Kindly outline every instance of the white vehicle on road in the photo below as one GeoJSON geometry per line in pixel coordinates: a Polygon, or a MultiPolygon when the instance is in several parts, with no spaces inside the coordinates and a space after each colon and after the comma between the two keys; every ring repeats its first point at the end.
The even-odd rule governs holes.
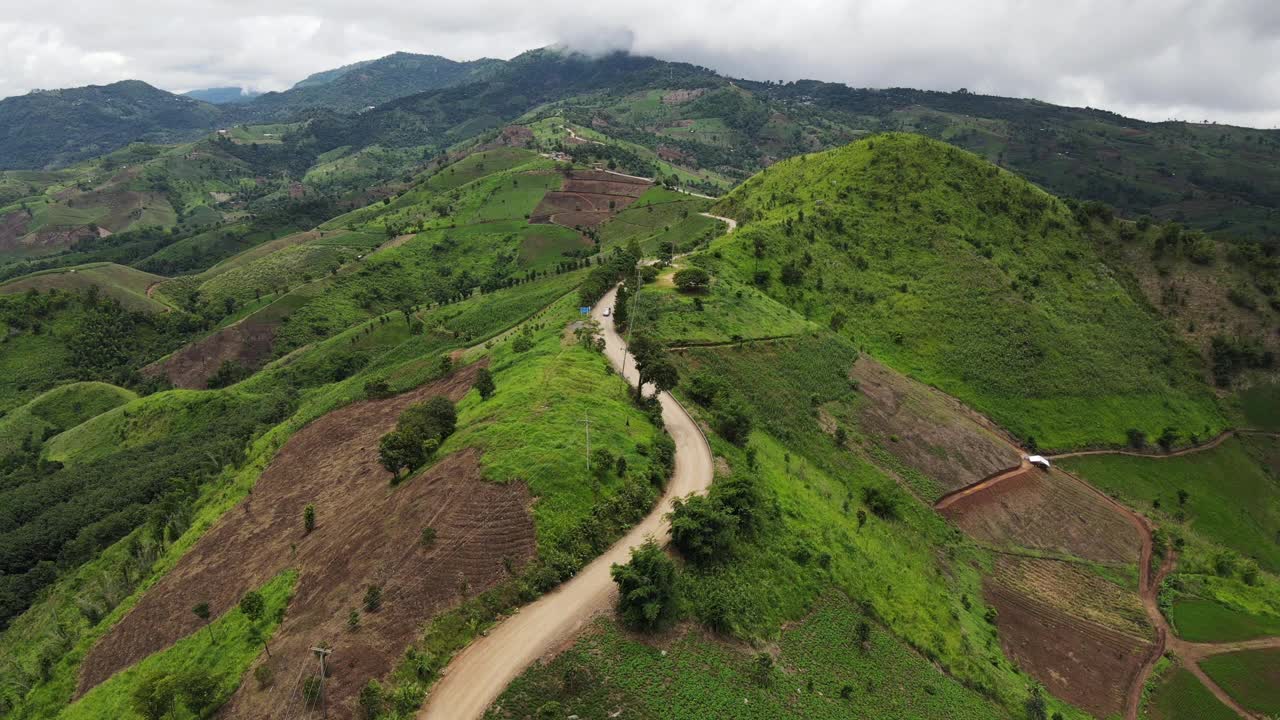
{"type": "Polygon", "coordinates": [[[608,318],[611,314],[612,307],[606,307],[603,312],[603,316],[608,318]]]}

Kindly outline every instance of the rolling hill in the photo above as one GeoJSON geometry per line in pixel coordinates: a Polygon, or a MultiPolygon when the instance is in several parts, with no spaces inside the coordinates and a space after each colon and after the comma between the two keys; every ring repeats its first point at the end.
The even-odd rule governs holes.
{"type": "Polygon", "coordinates": [[[719,202],[712,211],[738,219],[743,228],[717,243],[713,267],[732,273],[809,317],[841,332],[891,366],[942,389],[994,417],[1033,447],[1064,448],[1086,445],[1123,445],[1128,428],[1140,428],[1153,437],[1169,426],[1183,437],[1209,438],[1224,427],[1198,358],[1099,257],[1095,237],[1113,235],[1125,221],[1092,215],[1084,205],[1073,208],[1022,179],[948,145],[919,136],[892,134],[867,139],[837,150],[785,160],[747,182],[719,202]]]}
{"type": "Polygon", "coordinates": [[[58,90],[34,91],[26,95],[0,100],[0,152],[6,169],[33,169],[67,164],[110,152],[134,141],[170,142],[186,139],[212,128],[220,114],[217,108],[209,104],[163,91],[137,80],[126,80],[108,85],[58,90]],[[36,127],[49,129],[35,134],[29,130],[36,127]]]}

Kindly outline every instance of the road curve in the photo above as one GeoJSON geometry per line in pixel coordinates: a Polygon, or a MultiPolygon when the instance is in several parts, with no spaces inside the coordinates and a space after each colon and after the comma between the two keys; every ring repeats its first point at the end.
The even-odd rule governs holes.
{"type": "MultiPolygon", "coordinates": [[[[469,720],[480,717],[499,695],[529,665],[574,638],[597,613],[610,609],[617,593],[609,571],[612,564],[627,562],[631,550],[652,536],[665,545],[669,529],[664,516],[670,511],[673,499],[708,490],[713,478],[713,457],[705,436],[689,415],[669,393],[660,394],[663,421],[676,446],[675,469],[666,491],[652,512],[607,551],[580,571],[576,576],[496,626],[487,636],[479,638],[454,658],[417,715],[418,720],[469,720]]],[[[615,368],[623,367],[625,344],[614,328],[612,318],[603,316],[603,309],[613,307],[616,290],[611,290],[596,306],[592,316],[602,325],[606,355],[615,368]]],[[[626,380],[634,386],[638,379],[631,357],[626,359],[626,380]]]]}
{"type": "Polygon", "coordinates": [[[730,234],[736,230],[738,223],[735,219],[716,215],[706,212],[700,213],[700,215],[725,222],[728,226],[726,234],[730,234]]]}

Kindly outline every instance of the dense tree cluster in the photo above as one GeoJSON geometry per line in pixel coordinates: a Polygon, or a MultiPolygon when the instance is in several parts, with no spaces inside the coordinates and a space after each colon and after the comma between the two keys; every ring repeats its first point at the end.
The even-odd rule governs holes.
{"type": "Polygon", "coordinates": [[[403,412],[398,421],[396,429],[383,436],[379,444],[379,458],[382,465],[398,479],[402,470],[412,472],[431,458],[444,440],[453,433],[456,426],[456,411],[452,402],[442,396],[435,396],[424,402],[412,405],[403,412]]]}
{"type": "Polygon", "coordinates": [[[151,442],[125,447],[104,456],[67,465],[39,461],[38,451],[6,464],[10,467],[0,475],[0,627],[27,607],[39,590],[53,581],[60,570],[72,568],[94,557],[99,551],[144,524],[153,540],[165,543],[185,531],[190,520],[190,507],[203,483],[242,461],[247,441],[291,413],[292,406],[283,396],[240,398],[213,397],[188,424],[171,428],[151,442]]]}

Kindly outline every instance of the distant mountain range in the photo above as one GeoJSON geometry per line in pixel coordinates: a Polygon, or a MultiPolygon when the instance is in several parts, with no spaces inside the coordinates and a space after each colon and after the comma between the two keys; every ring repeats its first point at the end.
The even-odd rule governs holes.
{"type": "Polygon", "coordinates": [[[239,87],[208,88],[177,95],[137,80],[59,90],[43,90],[0,100],[0,169],[33,169],[63,166],[112,151],[132,142],[172,142],[191,139],[221,126],[249,122],[274,122],[295,119],[299,113],[313,109],[350,114],[401,97],[481,77],[504,64],[500,59],[457,62],[436,56],[396,53],[388,56],[312,75],[287,91],[248,95],[239,87]]]}
{"type": "Polygon", "coordinates": [[[1255,237],[1280,236],[1280,131],[1178,123],[1149,123],[1094,109],[1061,107],[1033,100],[906,89],[854,89],[841,84],[806,80],[782,84],[729,79],[703,67],[622,54],[593,57],[543,48],[510,59],[458,62],[437,56],[400,53],[315,74],[287,90],[244,99],[238,88],[218,88],[179,97],[137,81],[32,94],[0,101],[0,165],[12,169],[53,168],[98,156],[134,141],[175,142],[236,125],[310,121],[265,151],[241,155],[259,174],[284,173],[298,177],[331,152],[387,151],[376,163],[383,178],[412,169],[414,161],[518,122],[555,114],[583,128],[594,128],[620,144],[611,153],[641,153],[668,172],[693,174],[705,191],[723,190],[782,158],[841,145],[876,131],[909,131],[940,139],[976,153],[1061,195],[1105,202],[1131,216],[1147,214],[1207,229],[1255,237]]]}

